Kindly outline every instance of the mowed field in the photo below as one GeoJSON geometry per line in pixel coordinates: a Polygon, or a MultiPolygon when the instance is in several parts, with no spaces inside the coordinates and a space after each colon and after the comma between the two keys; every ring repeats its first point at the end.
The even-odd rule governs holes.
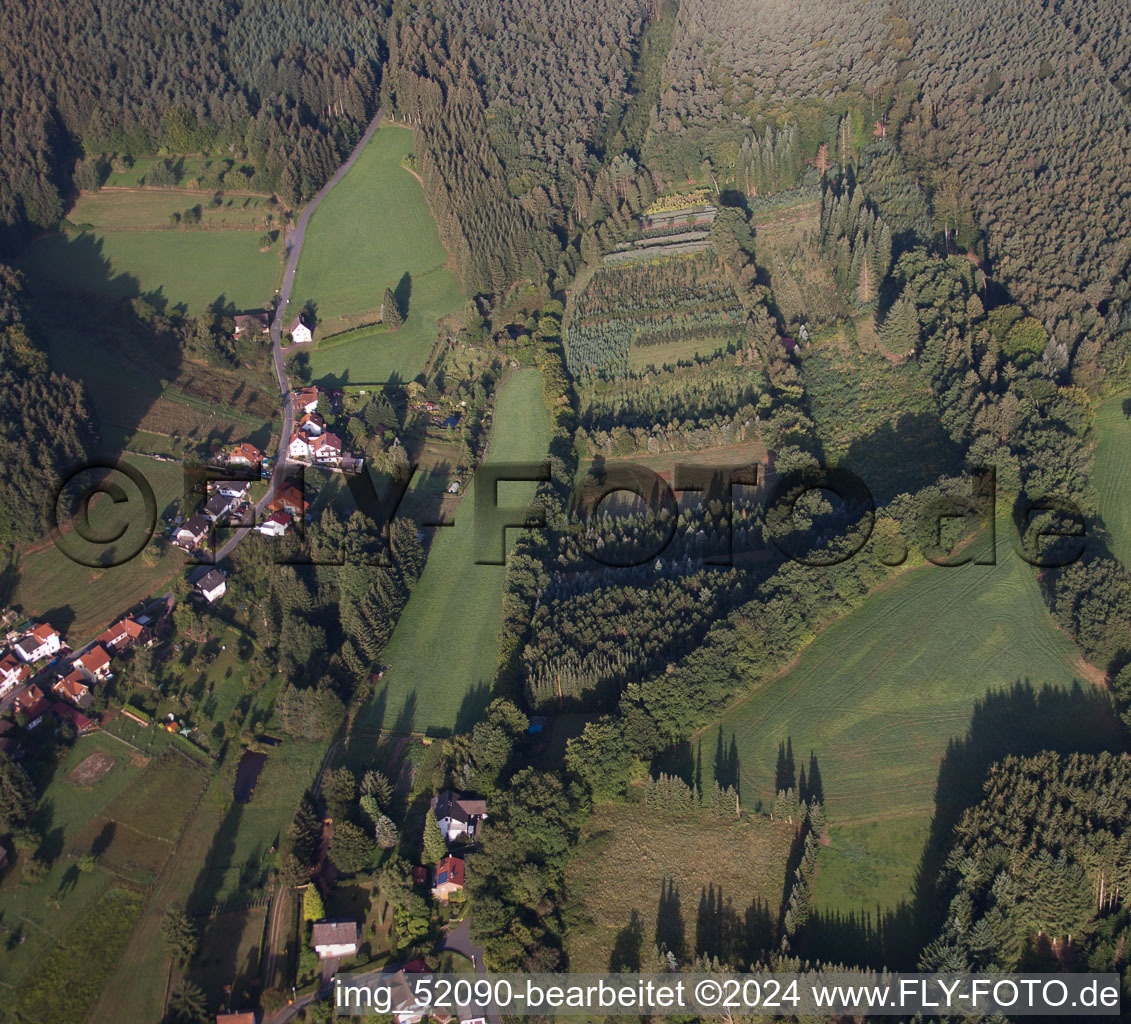
{"type": "Polygon", "coordinates": [[[1124,411],[1125,397],[1109,400],[1097,410],[1095,425],[1095,457],[1094,480],[1099,496],[1099,512],[1107,532],[1107,539],[1113,554],[1127,567],[1131,568],[1131,456],[1131,418],[1124,411]]]}
{"type": "Polygon", "coordinates": [[[567,938],[570,969],[575,972],[609,971],[611,957],[631,966],[634,948],[639,951],[642,971],[650,971],[654,947],[661,941],[685,963],[702,950],[711,951],[714,933],[736,934],[738,947],[761,945],[777,920],[793,828],[766,818],[721,819],[704,809],[688,814],[662,813],[642,805],[607,804],[597,807],[586,823],[575,856],[567,872],[567,884],[583,923],[572,929],[567,938]],[[717,892],[713,913],[700,906],[704,894],[717,892]]]}
{"type": "Polygon", "coordinates": [[[353,167],[317,209],[308,227],[292,293],[292,303],[316,302],[319,339],[377,319],[385,288],[394,287],[406,318],[404,326],[395,332],[376,331],[312,353],[314,379],[330,376],[354,384],[383,382],[395,373],[408,380],[418,375],[436,338],[436,320],[462,309],[463,296],[458,279],[447,267],[448,259],[418,180],[401,166],[403,157],[413,149],[413,134],[408,128],[385,125],[378,130],[353,167]]]}
{"type": "MultiPolygon", "coordinates": [[[[798,767],[808,766],[811,751],[817,758],[834,844],[827,863],[863,844],[865,862],[872,853],[889,860],[901,850],[890,871],[877,872],[871,883],[857,888],[863,906],[892,905],[907,894],[906,886],[916,865],[934,807],[939,766],[951,740],[965,737],[976,701],[1019,680],[1036,687],[1068,687],[1077,676],[1077,652],[1066,636],[1056,630],[1039,594],[1034,569],[1013,555],[1005,521],[998,525],[997,565],[948,568],[926,565],[903,574],[870,597],[862,608],[823,630],[790,670],[768,682],[722,717],[723,736],[734,734],[739,749],[743,805],[768,802],[773,798],[779,745],[789,740],[798,767]],[[856,822],[864,828],[847,832],[856,822]]],[[[835,867],[816,889],[818,903],[844,905],[835,867]]],[[[859,883],[862,876],[845,863],[839,877],[859,883]]]]}
{"type": "Polygon", "coordinates": [[[263,195],[241,194],[223,194],[219,207],[211,204],[211,194],[197,191],[153,189],[133,191],[106,191],[79,196],[68,215],[68,220],[75,225],[89,226],[97,231],[134,230],[147,229],[176,231],[225,230],[235,229],[264,231],[268,229],[267,216],[272,216],[271,228],[277,227],[275,220],[282,209],[263,195]],[[199,225],[190,229],[173,226],[170,221],[171,216],[198,205],[202,208],[199,225]]]}
{"type": "MultiPolygon", "coordinates": [[[[28,616],[51,622],[75,649],[93,638],[137,602],[157,592],[170,581],[185,564],[183,552],[169,546],[155,562],[145,552],[119,565],[96,569],[74,560],[71,555],[93,561],[103,549],[83,543],[75,533],[67,532],[62,539],[62,550],[48,536],[20,554],[16,563],[18,576],[10,602],[28,616]]],[[[127,528],[118,546],[125,553],[143,534],[146,522],[140,490],[120,472],[111,480],[122,487],[129,501],[115,506],[109,496],[97,496],[91,503],[91,529],[104,536],[112,535],[123,526],[127,528]]],[[[155,494],[158,514],[183,494],[183,471],[179,465],[127,454],[121,460],[140,471],[155,494]]]]}
{"type": "MultiPolygon", "coordinates": [[[[19,264],[33,274],[66,286],[114,298],[142,296],[174,305],[183,303],[191,314],[198,314],[219,299],[243,309],[261,307],[272,298],[281,276],[279,243],[263,253],[259,249],[263,228],[245,230],[117,230],[103,229],[45,236],[32,244],[19,264]]],[[[112,216],[108,212],[107,220],[121,220],[120,195],[107,194],[105,198],[116,205],[112,216]]],[[[103,202],[103,195],[87,198],[88,205],[103,202]]],[[[206,205],[208,195],[198,194],[206,205]]],[[[183,206],[194,205],[184,197],[183,206]]],[[[87,217],[99,216],[88,210],[87,217]]]]}
{"type": "MultiPolygon", "coordinates": [[[[475,565],[474,481],[466,492],[454,516],[452,526],[438,530],[422,574],[382,656],[388,666],[379,695],[359,716],[358,728],[400,731],[451,730],[475,720],[478,711],[488,702],[496,668],[505,566],[475,565]]],[[[549,440],[549,419],[543,402],[541,372],[529,369],[519,371],[504,384],[497,400],[487,462],[538,460],[545,455],[549,440]]],[[[535,484],[504,484],[499,487],[499,504],[514,505],[532,499],[535,484]]]]}

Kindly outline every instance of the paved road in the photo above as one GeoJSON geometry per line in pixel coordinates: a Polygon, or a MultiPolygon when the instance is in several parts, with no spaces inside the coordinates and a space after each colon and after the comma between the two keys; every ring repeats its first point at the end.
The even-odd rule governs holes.
{"type": "MultiPolygon", "coordinates": [[[[291,391],[285,368],[285,356],[281,341],[285,323],[290,319],[288,312],[295,275],[308,224],[318,205],[351,168],[383,119],[383,111],[378,111],[355,148],[303,210],[288,236],[289,254],[274,318],[270,330],[274,366],[283,408],[283,423],[275,466],[267,492],[256,505],[254,515],[258,519],[283,482],[288,465],[287,448],[294,426],[294,411],[291,391]]],[[[218,563],[228,556],[251,531],[251,527],[243,527],[235,531],[217,553],[214,560],[218,563]]]]}
{"type": "MultiPolygon", "coordinates": [[[[484,961],[484,952],[482,948],[475,946],[470,934],[470,919],[466,918],[454,928],[446,931],[437,951],[449,950],[460,954],[472,960],[475,966],[478,977],[486,979],[487,973],[484,961]]],[[[490,1024],[502,1024],[501,1017],[497,1009],[493,1005],[486,1015],[490,1024]]]]}

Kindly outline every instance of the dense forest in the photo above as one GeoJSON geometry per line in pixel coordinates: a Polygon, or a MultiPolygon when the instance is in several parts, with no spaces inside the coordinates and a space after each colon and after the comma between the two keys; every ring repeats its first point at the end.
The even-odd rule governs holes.
{"type": "Polygon", "coordinates": [[[0,489],[5,497],[0,506],[0,545],[33,538],[55,525],[56,503],[61,478],[70,470],[78,468],[98,433],[82,383],[50,371],[45,350],[32,335],[25,320],[22,279],[18,273],[0,265],[0,454],[0,489]]]}
{"type": "Polygon", "coordinates": [[[77,161],[92,162],[95,181],[111,156],[125,161],[163,149],[172,153],[214,153],[231,159],[232,186],[279,191],[290,203],[312,195],[339,164],[377,108],[382,24],[382,7],[362,0],[333,5],[320,0],[302,5],[230,4],[214,0],[185,9],[155,0],[42,4],[17,0],[0,10],[0,34],[7,56],[0,96],[0,247],[8,252],[32,230],[52,227],[63,214],[77,161]]]}

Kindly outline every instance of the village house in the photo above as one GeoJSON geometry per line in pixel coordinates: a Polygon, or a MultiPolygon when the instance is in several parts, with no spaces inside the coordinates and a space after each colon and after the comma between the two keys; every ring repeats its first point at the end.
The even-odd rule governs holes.
{"type": "Polygon", "coordinates": [[[245,480],[234,480],[230,481],[220,481],[215,484],[216,493],[230,499],[234,505],[246,499],[250,489],[250,482],[245,480]]]}
{"type": "Polygon", "coordinates": [[[0,698],[31,676],[31,671],[29,667],[20,661],[14,653],[8,652],[0,661],[0,698]]]}
{"type": "Polygon", "coordinates": [[[58,680],[52,687],[52,692],[58,697],[69,702],[80,709],[85,709],[92,703],[92,697],[81,669],[73,669],[70,673],[58,680]]]}
{"type": "Polygon", "coordinates": [[[386,981],[390,992],[390,1004],[393,1020],[398,1024],[418,1024],[432,1012],[428,1001],[417,997],[404,971],[400,970],[389,976],[386,981]]]}
{"type": "Polygon", "coordinates": [[[304,499],[302,491],[295,485],[288,483],[279,489],[275,497],[267,507],[272,511],[284,511],[293,516],[305,515],[309,507],[309,503],[304,499]]]}
{"type": "Polygon", "coordinates": [[[277,511],[272,513],[255,529],[263,535],[276,537],[285,536],[292,520],[291,515],[284,511],[277,511]]]}
{"type": "Polygon", "coordinates": [[[359,928],[357,921],[342,919],[315,922],[312,928],[311,944],[319,959],[340,958],[353,956],[358,952],[359,928]]]}
{"type": "Polygon", "coordinates": [[[317,387],[306,387],[295,392],[294,402],[296,413],[308,414],[316,411],[318,402],[319,393],[317,387]]]}
{"type": "Polygon", "coordinates": [[[312,332],[309,326],[304,322],[303,318],[300,314],[290,325],[289,330],[294,344],[305,344],[312,341],[312,332]]]}
{"type": "Polygon", "coordinates": [[[112,625],[97,638],[97,643],[107,649],[111,655],[116,656],[136,644],[147,643],[151,636],[149,629],[135,619],[127,617],[112,625]]]}
{"type": "Polygon", "coordinates": [[[431,892],[433,897],[440,902],[446,902],[453,893],[461,892],[464,885],[465,864],[462,859],[448,855],[438,862],[434,870],[434,879],[431,892]]]}
{"type": "Polygon", "coordinates": [[[223,572],[215,568],[211,568],[193,583],[195,591],[209,603],[213,603],[223,596],[226,591],[226,578],[223,572]]]}
{"type": "Polygon", "coordinates": [[[343,456],[342,443],[339,437],[330,433],[326,433],[312,442],[312,453],[315,461],[321,464],[336,465],[341,463],[343,456]]]}
{"type": "Polygon", "coordinates": [[[20,659],[28,664],[58,653],[62,646],[62,639],[59,633],[46,622],[37,626],[27,634],[14,645],[15,652],[20,659]]]}
{"type": "Polygon", "coordinates": [[[211,521],[199,513],[195,513],[174,533],[173,543],[187,551],[191,551],[201,546],[211,533],[211,521]]]}
{"type": "Polygon", "coordinates": [[[256,1011],[243,1011],[241,1012],[234,1011],[219,1013],[216,1018],[217,1024],[258,1024],[258,1016],[256,1011]]]}
{"type": "Polygon", "coordinates": [[[265,456],[258,448],[244,441],[227,454],[226,461],[228,466],[260,466],[265,456]]]}
{"type": "Polygon", "coordinates": [[[110,658],[102,646],[96,645],[75,659],[73,664],[84,672],[88,679],[92,681],[103,682],[112,677],[110,658]]]}
{"type": "Polygon", "coordinates": [[[68,704],[57,703],[51,706],[49,710],[60,722],[69,721],[74,727],[77,734],[84,735],[92,729],[94,724],[92,720],[75,707],[68,704]]]}
{"type": "Polygon", "coordinates": [[[313,446],[307,435],[297,429],[291,437],[288,447],[288,455],[291,459],[300,460],[308,460],[312,457],[313,451],[313,446]]]}
{"type": "Polygon", "coordinates": [[[235,315],[234,320],[234,337],[239,338],[245,335],[268,334],[270,330],[270,317],[266,312],[257,311],[249,313],[235,315]]]}
{"type": "Polygon", "coordinates": [[[47,700],[41,689],[35,684],[30,684],[24,692],[17,696],[13,704],[14,712],[25,715],[26,721],[26,728],[31,729],[37,727],[45,713],[51,709],[51,702],[47,700]]]}
{"type": "Polygon", "coordinates": [[[318,437],[325,431],[325,423],[321,415],[316,412],[304,414],[298,425],[298,429],[308,437],[318,437]]]}
{"type": "Polygon", "coordinates": [[[209,497],[202,510],[202,515],[213,522],[216,522],[232,508],[232,499],[220,493],[216,493],[209,497]]]}
{"type": "Polygon", "coordinates": [[[481,822],[488,817],[485,802],[480,799],[468,799],[449,789],[432,798],[430,806],[445,838],[449,843],[462,836],[473,838],[481,822]]]}

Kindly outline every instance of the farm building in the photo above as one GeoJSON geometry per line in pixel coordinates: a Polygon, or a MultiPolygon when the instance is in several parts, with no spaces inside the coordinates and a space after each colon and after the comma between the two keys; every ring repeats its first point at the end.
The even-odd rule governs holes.
{"type": "Polygon", "coordinates": [[[317,956],[321,959],[347,957],[357,953],[359,938],[359,927],[356,921],[343,919],[320,921],[313,924],[311,938],[311,944],[317,956]]]}

